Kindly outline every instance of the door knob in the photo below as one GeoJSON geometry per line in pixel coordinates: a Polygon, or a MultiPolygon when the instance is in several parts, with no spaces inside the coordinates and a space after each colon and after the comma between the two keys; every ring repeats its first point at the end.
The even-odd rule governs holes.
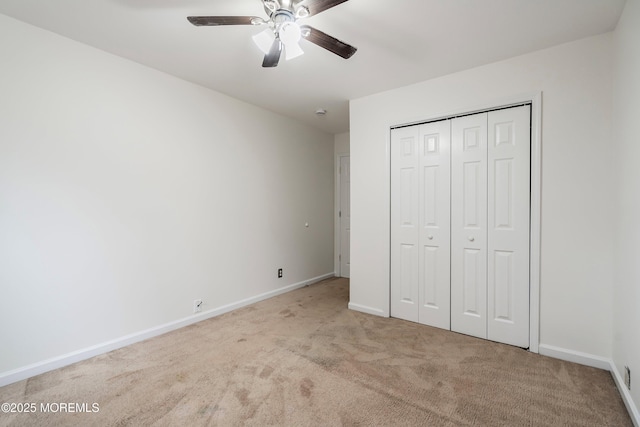
{"type": "Polygon", "coordinates": [[[430,241],[431,239],[432,241],[433,237],[432,235],[428,235],[427,237],[430,241]]]}
{"type": "Polygon", "coordinates": [[[475,239],[474,237],[470,236],[468,238],[469,241],[473,242],[475,239]]]}

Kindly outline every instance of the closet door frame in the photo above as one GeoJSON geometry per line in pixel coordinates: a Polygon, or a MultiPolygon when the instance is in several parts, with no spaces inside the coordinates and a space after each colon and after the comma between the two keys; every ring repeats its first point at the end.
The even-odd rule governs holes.
{"type": "MultiPolygon", "coordinates": [[[[542,92],[534,92],[500,99],[473,106],[459,108],[439,114],[431,114],[421,119],[400,120],[395,123],[390,123],[387,144],[389,172],[391,168],[391,158],[390,154],[391,140],[391,130],[395,128],[447,119],[465,115],[480,113],[527,104],[531,104],[531,148],[530,171],[531,176],[530,233],[530,247],[529,258],[530,264],[529,281],[530,285],[529,334],[529,352],[539,353],[540,290],[540,246],[541,224],[541,121],[542,92]]],[[[391,291],[391,277],[389,277],[389,291],[391,291]]],[[[389,271],[391,271],[391,259],[389,259],[389,271]]]]}

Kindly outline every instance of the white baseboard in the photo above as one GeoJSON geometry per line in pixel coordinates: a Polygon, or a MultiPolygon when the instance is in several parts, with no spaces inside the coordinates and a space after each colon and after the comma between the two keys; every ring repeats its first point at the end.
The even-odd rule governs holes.
{"type": "Polygon", "coordinates": [[[539,344],[539,354],[605,370],[610,371],[616,385],[630,416],[635,426],[640,427],[640,414],[636,405],[629,391],[624,383],[623,376],[621,375],[612,359],[553,346],[544,344],[539,344]]]}
{"type": "Polygon", "coordinates": [[[16,382],[50,371],[102,354],[190,325],[276,296],[309,285],[313,284],[335,276],[332,272],[274,290],[230,304],[203,312],[194,315],[128,335],[106,342],[19,368],[6,372],[0,373],[0,387],[16,382]]]}
{"type": "Polygon", "coordinates": [[[605,370],[610,370],[610,359],[590,354],[545,344],[539,344],[539,354],[559,359],[605,370]]]}
{"type": "Polygon", "coordinates": [[[619,391],[627,409],[633,422],[635,427],[640,427],[640,413],[637,406],[633,400],[630,392],[627,388],[624,382],[624,376],[619,372],[615,363],[612,360],[610,370],[615,383],[619,391]]]}
{"type": "Polygon", "coordinates": [[[365,313],[382,317],[388,317],[388,316],[383,310],[369,307],[349,302],[348,307],[351,310],[357,311],[365,313]]]}

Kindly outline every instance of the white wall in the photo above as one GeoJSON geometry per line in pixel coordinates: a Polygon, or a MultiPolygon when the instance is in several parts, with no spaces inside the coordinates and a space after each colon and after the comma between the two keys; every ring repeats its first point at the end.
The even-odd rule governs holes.
{"type": "Polygon", "coordinates": [[[611,127],[611,34],[590,38],[398,89],[351,101],[352,226],[350,307],[385,316],[389,314],[389,126],[466,110],[525,93],[542,91],[542,168],[540,344],[604,358],[611,358],[612,302],[612,190],[610,141],[611,127]]]}
{"type": "Polygon", "coordinates": [[[334,153],[336,156],[342,154],[350,154],[350,135],[348,131],[344,133],[334,135],[334,153]]]}
{"type": "Polygon", "coordinates": [[[335,222],[334,233],[334,271],[337,277],[340,271],[340,262],[339,258],[340,252],[340,217],[339,219],[340,201],[339,160],[340,156],[349,155],[350,151],[350,141],[349,132],[334,135],[334,174],[335,178],[334,201],[334,218],[335,222]]]}
{"type": "Polygon", "coordinates": [[[0,220],[0,377],[5,373],[191,316],[194,298],[204,299],[204,312],[333,272],[333,241],[334,137],[292,120],[0,15],[0,220]],[[276,279],[278,267],[284,268],[284,279],[276,279]]]}
{"type": "Polygon", "coordinates": [[[640,419],[637,410],[640,406],[640,314],[640,169],[638,165],[640,156],[640,0],[628,0],[622,16],[614,35],[614,64],[613,143],[615,150],[615,185],[617,189],[617,203],[613,220],[616,225],[614,250],[615,258],[613,337],[613,358],[618,372],[623,373],[624,365],[629,366],[632,372],[632,387],[631,394],[636,408],[636,420],[640,419]]]}

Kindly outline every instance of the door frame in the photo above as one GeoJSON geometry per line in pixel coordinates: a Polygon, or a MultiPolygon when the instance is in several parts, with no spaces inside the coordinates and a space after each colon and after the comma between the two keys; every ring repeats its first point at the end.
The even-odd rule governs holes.
{"type": "Polygon", "coordinates": [[[341,254],[341,241],[342,238],[340,210],[341,212],[341,201],[342,191],[341,186],[342,182],[341,165],[342,158],[349,157],[350,159],[350,153],[340,153],[336,155],[335,173],[336,175],[335,180],[334,217],[335,221],[334,232],[334,273],[336,277],[342,277],[341,265],[341,261],[339,257],[341,254]]]}
{"type": "MultiPolygon", "coordinates": [[[[462,108],[440,114],[429,115],[422,119],[402,121],[390,125],[387,137],[388,168],[389,180],[391,175],[391,129],[402,127],[478,113],[525,104],[531,104],[531,148],[530,170],[531,178],[530,223],[530,264],[529,281],[530,285],[529,334],[529,352],[539,353],[540,292],[541,226],[541,194],[542,148],[541,144],[542,92],[538,91],[501,99],[470,107],[462,108]]],[[[389,251],[388,267],[389,275],[388,281],[389,297],[389,314],[391,301],[391,260],[389,251]]],[[[391,192],[389,192],[389,209],[391,209],[391,192]]],[[[389,244],[392,238],[389,234],[389,244]]],[[[391,189],[390,180],[388,189],[391,189]]]]}

